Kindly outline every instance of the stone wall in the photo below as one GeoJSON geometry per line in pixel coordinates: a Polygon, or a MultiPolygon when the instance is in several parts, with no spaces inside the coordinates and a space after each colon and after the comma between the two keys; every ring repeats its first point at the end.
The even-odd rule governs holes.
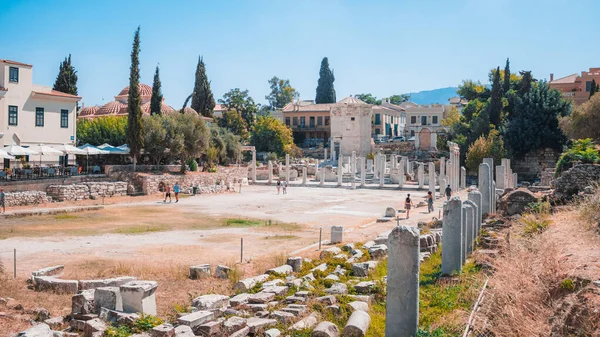
{"type": "Polygon", "coordinates": [[[532,182],[541,176],[541,172],[547,169],[552,169],[556,166],[560,153],[552,149],[545,149],[526,154],[523,159],[513,159],[513,172],[518,174],[520,181],[528,181],[532,182]]]}
{"type": "Polygon", "coordinates": [[[600,165],[584,164],[578,165],[562,173],[560,177],[553,182],[555,188],[554,195],[560,198],[568,198],[573,195],[578,193],[584,191],[586,187],[591,186],[600,182],[600,165]]]}
{"type": "Polygon", "coordinates": [[[97,182],[98,181],[112,181],[103,175],[80,175],[78,176],[61,176],[41,179],[23,180],[15,181],[11,180],[5,181],[0,181],[0,187],[4,188],[5,192],[37,191],[46,191],[47,187],[51,185],[61,185],[78,184],[91,181],[97,182]]]}
{"type": "Polygon", "coordinates": [[[47,187],[46,192],[49,196],[58,201],[75,201],[89,199],[95,199],[102,196],[106,196],[109,197],[117,195],[127,195],[127,182],[118,181],[116,182],[85,182],[80,184],[64,185],[51,185],[47,187]]]}
{"type": "Polygon", "coordinates": [[[6,192],[6,206],[18,206],[39,204],[43,204],[47,203],[51,201],[46,192],[40,191],[23,191],[19,192],[6,192]]]}

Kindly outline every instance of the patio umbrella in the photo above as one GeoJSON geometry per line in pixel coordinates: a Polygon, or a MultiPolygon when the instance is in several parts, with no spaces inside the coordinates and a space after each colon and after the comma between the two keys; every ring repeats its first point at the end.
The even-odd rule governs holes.
{"type": "Polygon", "coordinates": [[[89,155],[109,154],[111,152],[104,150],[100,149],[90,144],[86,144],[77,148],[81,150],[85,151],[87,163],[86,164],[87,168],[86,171],[89,175],[89,155]]]}
{"type": "Polygon", "coordinates": [[[13,156],[21,156],[37,155],[38,153],[39,152],[33,150],[16,145],[8,145],[3,148],[4,151],[13,156]]]}
{"type": "Polygon", "coordinates": [[[39,144],[35,146],[31,149],[39,153],[40,157],[40,165],[41,167],[42,155],[62,155],[62,152],[55,149],[49,146],[47,146],[43,144],[39,144]]]}
{"type": "Polygon", "coordinates": [[[59,151],[63,154],[68,155],[82,155],[87,154],[85,151],[78,148],[74,146],[68,144],[65,144],[61,145],[53,146],[54,149],[59,151]]]}
{"type": "Polygon", "coordinates": [[[110,152],[110,154],[127,154],[129,153],[129,149],[124,150],[118,147],[115,147],[106,143],[99,146],[98,147],[98,148],[110,152]]]}

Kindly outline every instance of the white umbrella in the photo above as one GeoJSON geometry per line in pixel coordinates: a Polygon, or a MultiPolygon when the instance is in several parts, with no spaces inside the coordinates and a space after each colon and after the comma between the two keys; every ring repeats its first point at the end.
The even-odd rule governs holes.
{"type": "Polygon", "coordinates": [[[64,145],[59,145],[52,147],[55,149],[59,151],[63,154],[70,155],[83,155],[87,154],[85,151],[78,148],[74,146],[67,144],[62,144],[64,145]]]}
{"type": "Polygon", "coordinates": [[[87,171],[89,175],[89,155],[93,155],[108,154],[111,152],[109,151],[103,150],[89,144],[86,144],[77,148],[81,150],[86,152],[87,162],[86,164],[87,168],[86,173],[87,171]]]}
{"type": "Polygon", "coordinates": [[[39,144],[31,148],[35,151],[39,153],[40,157],[40,167],[41,165],[42,159],[42,155],[59,155],[59,156],[63,154],[62,152],[55,149],[49,146],[47,146],[43,144],[39,144]]]}
{"type": "Polygon", "coordinates": [[[33,150],[16,145],[7,145],[9,146],[5,146],[3,150],[7,152],[9,154],[14,156],[18,156],[22,155],[23,156],[34,155],[38,155],[38,152],[33,150]]]}
{"type": "Polygon", "coordinates": [[[0,158],[9,159],[14,160],[15,158],[15,157],[10,155],[5,151],[1,149],[0,150],[0,158]]]}

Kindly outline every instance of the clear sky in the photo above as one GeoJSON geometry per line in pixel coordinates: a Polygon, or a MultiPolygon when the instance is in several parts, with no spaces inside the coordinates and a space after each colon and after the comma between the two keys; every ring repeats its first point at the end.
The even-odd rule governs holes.
{"type": "Polygon", "coordinates": [[[269,90],[267,80],[273,76],[289,79],[304,99],[314,99],[321,57],[327,56],[336,76],[335,86],[338,100],[350,94],[369,92],[381,98],[394,94],[458,85],[463,79],[487,80],[487,71],[510,58],[512,71],[531,70],[536,78],[548,78],[551,72],[560,77],[600,65],[600,45],[597,41],[600,0],[392,0],[337,1],[333,0],[245,0],[145,1],[113,0],[91,1],[0,0],[0,58],[34,64],[34,83],[52,86],[60,63],[70,52],[79,77],[79,93],[86,105],[102,104],[112,100],[128,83],[131,45],[136,27],[141,25],[141,82],[151,85],[155,66],[160,64],[163,93],[168,104],[178,108],[193,88],[195,66],[199,55],[203,55],[215,98],[219,98],[231,88],[247,89],[257,102],[264,103],[269,90]]]}

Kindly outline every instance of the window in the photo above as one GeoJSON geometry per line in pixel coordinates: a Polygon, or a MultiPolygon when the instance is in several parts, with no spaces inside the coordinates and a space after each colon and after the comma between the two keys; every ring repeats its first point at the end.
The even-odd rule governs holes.
{"type": "Polygon", "coordinates": [[[380,134],[380,129],[378,128],[376,129],[375,130],[375,134],[378,135],[380,134]]]}
{"type": "Polygon", "coordinates": [[[305,127],[306,125],[305,117],[300,117],[300,125],[301,127],[305,127]]]}
{"type": "Polygon", "coordinates": [[[416,116],[411,116],[411,124],[416,124],[416,116]]]}
{"type": "Polygon", "coordinates": [[[36,109],[36,113],[35,126],[38,127],[43,127],[44,125],[44,108],[37,107],[36,109]]]}
{"type": "Polygon", "coordinates": [[[414,137],[415,135],[415,131],[413,130],[412,129],[410,135],[411,133],[411,137],[414,137]]]}
{"type": "Polygon", "coordinates": [[[296,126],[298,125],[298,117],[293,117],[293,125],[296,126]]]}
{"type": "Polygon", "coordinates": [[[313,116],[314,117],[309,117],[310,128],[311,127],[315,127],[315,117],[313,116]]]}
{"type": "Polygon", "coordinates": [[[285,123],[288,127],[289,125],[290,127],[291,119],[290,117],[286,117],[285,119],[285,123]]]}
{"type": "Polygon", "coordinates": [[[355,121],[355,117],[351,117],[351,121],[355,121]]]}
{"type": "Polygon", "coordinates": [[[60,124],[61,128],[68,128],[68,110],[66,110],[62,109],[60,115],[60,124]]]}
{"type": "Polygon", "coordinates": [[[427,125],[427,116],[421,116],[421,125],[427,125]]]}
{"type": "Polygon", "coordinates": [[[19,79],[19,69],[15,67],[9,67],[9,82],[13,82],[18,83],[19,79]]]}
{"type": "Polygon", "coordinates": [[[381,115],[379,114],[375,114],[375,125],[380,125],[381,123],[381,115]]]}
{"type": "Polygon", "coordinates": [[[8,108],[9,112],[8,121],[8,125],[15,126],[19,125],[18,124],[18,107],[16,106],[9,106],[8,108]]]}
{"type": "Polygon", "coordinates": [[[438,124],[438,116],[432,116],[432,124],[438,124]]]}
{"type": "Polygon", "coordinates": [[[317,119],[317,124],[318,126],[322,126],[323,124],[323,118],[322,116],[318,116],[317,119]]]}
{"type": "Polygon", "coordinates": [[[330,125],[330,118],[329,116],[325,116],[325,125],[328,126],[330,125]]]}

